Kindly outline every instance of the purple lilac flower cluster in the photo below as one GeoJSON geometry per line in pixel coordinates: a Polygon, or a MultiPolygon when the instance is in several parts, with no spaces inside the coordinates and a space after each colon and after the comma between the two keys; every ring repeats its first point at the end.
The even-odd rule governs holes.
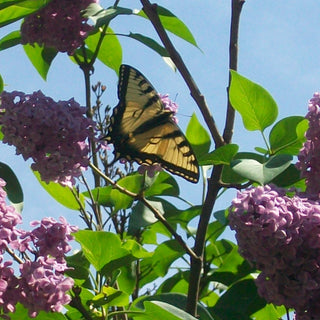
{"type": "Polygon", "coordinates": [[[65,0],[52,0],[48,5],[39,11],[25,18],[25,19],[21,27],[21,38],[22,44],[30,43],[31,44],[37,43],[46,47],[52,47],[61,52],[66,52],[71,55],[82,45],[90,30],[92,30],[92,26],[87,24],[87,19],[81,16],[81,11],[87,8],[89,4],[98,2],[98,0],[79,0],[75,1],[65,0]]]}
{"type": "Polygon", "coordinates": [[[309,127],[306,133],[306,138],[307,140],[304,144],[298,156],[298,161],[296,165],[301,172],[302,177],[306,178],[307,187],[306,191],[309,195],[313,194],[315,198],[319,198],[320,192],[320,186],[319,182],[320,176],[320,160],[319,162],[320,154],[320,93],[315,93],[312,99],[310,99],[308,107],[308,112],[306,116],[309,122],[309,127]]]}
{"type": "Polygon", "coordinates": [[[39,171],[42,180],[46,182],[54,181],[64,185],[72,186],[75,182],[75,178],[81,175],[82,170],[86,169],[89,163],[88,155],[89,151],[89,146],[86,142],[87,138],[92,135],[93,122],[84,116],[85,109],[72,99],[68,101],[62,101],[56,102],[52,99],[43,95],[41,90],[30,95],[15,91],[11,93],[4,92],[1,95],[0,123],[4,135],[3,142],[16,147],[16,154],[22,154],[25,160],[32,157],[34,163],[31,165],[33,170],[39,171]]]}
{"type": "Polygon", "coordinates": [[[233,200],[229,219],[231,228],[235,230],[240,252],[244,257],[262,271],[257,278],[258,291],[268,302],[296,309],[297,319],[301,319],[297,316],[310,312],[310,307],[319,304],[320,292],[320,206],[318,202],[297,196],[291,198],[286,196],[284,191],[267,185],[263,187],[251,188],[238,193],[237,198],[233,200]]]}
{"type": "Polygon", "coordinates": [[[177,104],[170,99],[168,94],[159,94],[161,101],[163,104],[165,109],[170,111],[174,114],[173,115],[172,119],[177,123],[178,123],[178,119],[175,115],[177,114],[178,110],[178,104],[177,104]]]}
{"type": "Polygon", "coordinates": [[[5,183],[0,177],[0,226],[7,226],[0,229],[0,240],[2,244],[0,251],[0,308],[6,313],[15,311],[15,305],[19,302],[28,309],[30,317],[35,317],[41,311],[61,311],[64,305],[70,302],[70,297],[67,293],[72,287],[74,283],[71,278],[67,278],[62,274],[68,269],[64,255],[72,249],[68,243],[72,239],[71,232],[78,231],[76,227],[70,226],[64,218],[60,218],[60,222],[50,218],[45,218],[41,221],[34,222],[32,226],[39,226],[30,232],[16,229],[17,223],[21,223],[21,216],[13,207],[6,204],[6,193],[4,190],[5,183]],[[12,261],[3,262],[3,255],[7,249],[12,251],[12,249],[18,249],[22,254],[26,253],[34,255],[34,261],[28,260],[20,263],[20,275],[15,275],[15,270],[11,267],[12,261]]]}
{"type": "Polygon", "coordinates": [[[312,320],[320,318],[320,202],[319,198],[320,192],[319,180],[320,176],[320,109],[320,93],[315,93],[309,104],[309,111],[306,117],[309,121],[309,128],[306,134],[307,140],[299,153],[297,166],[301,171],[302,177],[306,178],[306,193],[297,194],[292,197],[288,197],[285,190],[271,186],[252,188],[239,192],[233,201],[230,210],[229,219],[231,228],[235,230],[240,252],[247,260],[255,265],[261,272],[256,281],[259,294],[269,302],[295,309],[295,320],[312,320]]]}

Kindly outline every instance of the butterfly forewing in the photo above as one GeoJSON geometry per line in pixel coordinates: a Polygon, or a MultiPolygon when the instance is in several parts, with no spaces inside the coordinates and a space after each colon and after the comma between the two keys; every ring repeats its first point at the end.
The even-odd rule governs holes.
{"type": "Polygon", "coordinates": [[[150,165],[158,163],[164,168],[173,173],[179,175],[192,182],[197,182],[199,177],[199,170],[196,158],[189,143],[178,126],[173,120],[171,111],[165,110],[158,94],[150,83],[138,70],[123,64],[120,68],[120,75],[118,89],[119,103],[113,112],[109,129],[107,139],[114,144],[115,151],[114,152],[117,159],[123,157],[128,159],[137,161],[139,164],[146,163],[150,165]]]}

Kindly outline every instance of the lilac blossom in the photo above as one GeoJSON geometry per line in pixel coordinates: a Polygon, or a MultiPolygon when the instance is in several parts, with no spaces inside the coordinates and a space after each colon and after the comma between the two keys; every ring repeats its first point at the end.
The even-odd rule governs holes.
{"type": "Polygon", "coordinates": [[[35,92],[30,95],[15,91],[11,93],[5,92],[1,94],[0,124],[4,135],[3,142],[16,147],[16,154],[22,154],[25,160],[32,158],[34,162],[31,166],[33,170],[39,171],[42,180],[46,182],[58,182],[63,185],[72,186],[75,182],[75,178],[80,176],[82,171],[86,169],[89,163],[88,155],[89,153],[89,146],[86,140],[92,133],[93,122],[84,116],[86,110],[71,98],[69,101],[60,101],[56,102],[52,99],[43,95],[41,91],[35,92]]]}
{"type": "Polygon", "coordinates": [[[319,182],[320,176],[320,128],[320,93],[315,93],[312,99],[310,99],[308,107],[308,112],[306,118],[309,122],[309,127],[306,133],[306,141],[303,146],[298,156],[298,161],[296,165],[301,172],[301,176],[306,179],[306,192],[316,198],[319,198],[320,190],[320,186],[319,182]]]}
{"type": "Polygon", "coordinates": [[[52,0],[48,5],[30,16],[26,17],[21,27],[21,38],[22,44],[30,43],[31,44],[37,43],[46,47],[51,47],[61,52],[66,52],[70,55],[73,55],[76,49],[83,45],[84,41],[93,27],[87,24],[87,19],[81,16],[81,11],[87,8],[89,4],[98,2],[98,0],[80,0],[76,1],[64,0],[52,0]]]}
{"type": "Polygon", "coordinates": [[[171,111],[173,114],[172,118],[174,121],[174,122],[178,123],[178,119],[176,116],[176,115],[178,111],[178,104],[177,104],[170,99],[168,94],[159,94],[161,101],[163,104],[165,109],[171,111]]]}
{"type": "Polygon", "coordinates": [[[156,163],[152,165],[144,164],[140,165],[138,169],[138,172],[142,175],[146,174],[145,173],[151,178],[155,176],[156,172],[159,172],[163,170],[161,166],[161,164],[156,163]]]}
{"type": "Polygon", "coordinates": [[[256,281],[259,293],[268,302],[296,309],[296,319],[302,320],[319,318],[320,314],[319,302],[320,296],[320,206],[319,202],[295,195],[291,197],[287,197],[284,190],[267,185],[248,189],[238,193],[236,198],[232,202],[229,218],[231,228],[235,230],[240,252],[246,259],[262,271],[256,281]]]}

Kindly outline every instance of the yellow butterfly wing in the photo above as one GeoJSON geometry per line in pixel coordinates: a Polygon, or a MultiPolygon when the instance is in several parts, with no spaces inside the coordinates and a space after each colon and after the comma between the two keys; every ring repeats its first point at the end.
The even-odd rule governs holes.
{"type": "Polygon", "coordinates": [[[137,70],[127,65],[120,66],[120,76],[118,88],[119,103],[114,110],[110,122],[107,139],[114,145],[115,159],[125,158],[130,161],[133,160],[141,164],[145,163],[151,165],[157,163],[170,172],[181,176],[189,181],[196,183],[199,178],[199,167],[195,156],[189,143],[184,135],[172,118],[173,114],[170,110],[165,110],[159,96],[148,80],[137,70]]]}

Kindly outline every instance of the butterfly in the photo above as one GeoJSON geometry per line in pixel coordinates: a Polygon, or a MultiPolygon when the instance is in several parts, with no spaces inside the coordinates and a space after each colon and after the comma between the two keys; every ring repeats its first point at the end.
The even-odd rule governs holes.
{"type": "Polygon", "coordinates": [[[145,164],[149,165],[160,164],[165,169],[172,173],[180,176],[193,183],[197,183],[199,178],[199,168],[196,157],[188,141],[174,120],[172,111],[165,109],[160,97],[154,88],[144,75],[134,68],[128,65],[121,65],[119,72],[118,94],[119,102],[113,111],[107,133],[106,140],[114,145],[114,151],[115,161],[124,158],[130,161],[135,161],[139,164],[145,164]]]}

